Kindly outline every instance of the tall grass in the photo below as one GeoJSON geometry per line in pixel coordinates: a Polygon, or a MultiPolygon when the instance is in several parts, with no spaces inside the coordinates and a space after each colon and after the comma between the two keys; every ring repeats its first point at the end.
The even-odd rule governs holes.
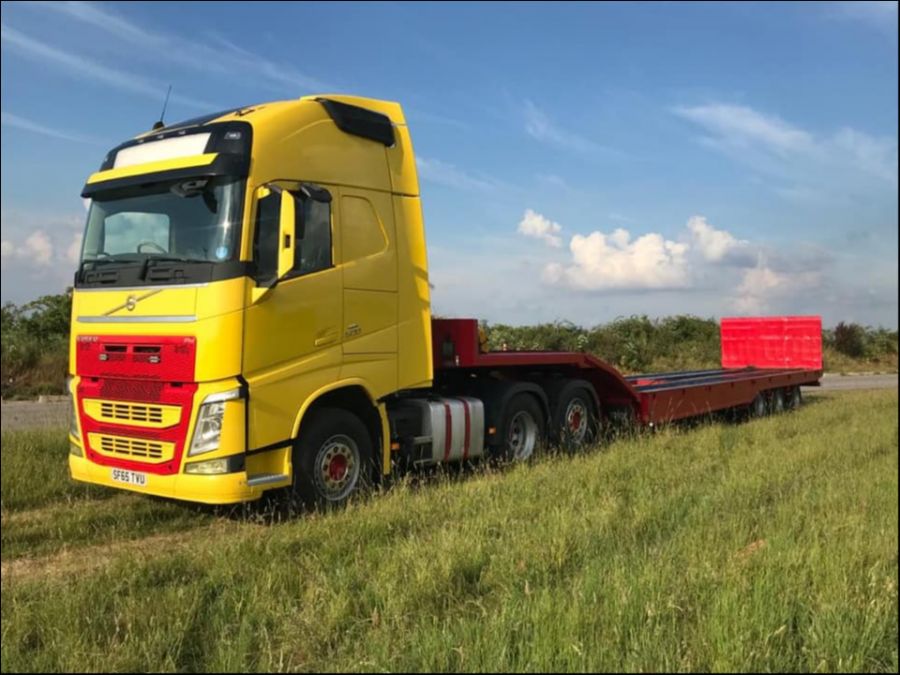
{"type": "Polygon", "coordinates": [[[467,670],[642,670],[897,671],[898,433],[896,392],[853,393],[816,398],[798,412],[739,425],[715,424],[635,436],[582,456],[545,458],[533,465],[399,487],[341,511],[270,524],[229,518],[177,538],[149,538],[144,548],[75,549],[70,555],[5,562],[2,583],[2,670],[43,670],[467,670]]]}

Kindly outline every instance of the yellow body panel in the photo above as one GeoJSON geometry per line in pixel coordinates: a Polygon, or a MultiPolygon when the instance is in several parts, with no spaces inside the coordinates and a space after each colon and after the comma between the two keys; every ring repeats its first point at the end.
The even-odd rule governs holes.
{"type": "Polygon", "coordinates": [[[180,473],[175,475],[161,476],[147,474],[147,487],[141,487],[126,485],[113,481],[109,467],[94,464],[85,458],[69,455],[69,467],[72,478],[79,481],[152,495],[210,504],[226,504],[256,500],[262,495],[263,487],[250,487],[247,483],[247,475],[245,472],[210,476],[194,475],[180,473]]]}
{"type": "MultiPolygon", "coordinates": [[[[109,467],[94,465],[84,457],[70,456],[71,473],[76,479],[153,494],[210,503],[225,503],[255,499],[268,489],[290,484],[292,440],[300,433],[306,412],[322,397],[350,387],[362,389],[381,419],[383,471],[390,470],[390,434],[384,398],[403,389],[431,387],[432,375],[428,270],[415,157],[401,106],[393,102],[337,95],[327,98],[377,111],[392,119],[396,142],[390,147],[341,131],[314,97],[255,105],[214,120],[248,122],[253,129],[250,171],[246,183],[240,246],[241,261],[253,261],[258,189],[273,183],[294,191],[303,182],[320,185],[332,193],[332,268],[283,280],[262,290],[250,276],[201,284],[120,288],[78,288],[74,291],[70,361],[74,370],[76,341],[79,336],[191,336],[196,338],[196,393],[185,446],[190,444],[200,405],[207,395],[245,385],[249,397],[226,402],[219,449],[204,455],[183,458],[182,464],[263,449],[246,457],[246,471],[214,476],[179,474],[172,476],[148,475],[147,487],[123,486],[111,480],[109,467]],[[252,488],[247,477],[265,473],[288,478],[252,488]]],[[[163,171],[208,166],[216,157],[215,153],[141,164],[92,174],[89,184],[163,171]]],[[[88,415],[100,415],[98,401],[85,402],[88,415]]],[[[163,425],[173,419],[164,411],[163,425]]]]}
{"type": "Polygon", "coordinates": [[[217,156],[216,152],[199,155],[173,158],[138,164],[96,172],[88,178],[87,183],[91,184],[123,178],[178,169],[195,168],[200,168],[210,165],[217,156]]]}

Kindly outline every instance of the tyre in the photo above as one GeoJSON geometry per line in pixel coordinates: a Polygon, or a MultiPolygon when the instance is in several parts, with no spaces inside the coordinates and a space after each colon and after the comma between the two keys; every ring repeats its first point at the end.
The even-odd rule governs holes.
{"type": "Polygon", "coordinates": [[[293,469],[292,494],[295,499],[310,507],[322,507],[343,506],[358,491],[371,486],[374,473],[372,440],[366,427],[360,419],[348,411],[336,408],[322,408],[313,412],[311,417],[303,426],[299,437],[294,445],[292,457],[293,469]]]}
{"type": "Polygon", "coordinates": [[[789,387],[786,399],[786,410],[796,410],[802,403],[802,396],[801,389],[799,386],[789,387]]]}
{"type": "Polygon", "coordinates": [[[501,446],[499,455],[506,461],[521,462],[529,460],[543,445],[545,436],[545,427],[544,414],[537,400],[529,394],[521,393],[512,397],[507,404],[503,412],[503,419],[500,429],[501,446]]]}
{"type": "Polygon", "coordinates": [[[593,398],[585,383],[574,381],[565,385],[555,398],[550,428],[552,440],[559,444],[560,448],[567,451],[578,451],[588,446],[597,438],[599,429],[599,422],[595,409],[593,398]]]}
{"type": "Polygon", "coordinates": [[[784,412],[785,408],[785,397],[783,389],[775,389],[770,393],[769,402],[770,414],[779,414],[784,412]]]}
{"type": "Polygon", "coordinates": [[[749,406],[749,418],[760,418],[765,416],[768,412],[768,407],[767,398],[765,392],[759,392],[749,406]]]}

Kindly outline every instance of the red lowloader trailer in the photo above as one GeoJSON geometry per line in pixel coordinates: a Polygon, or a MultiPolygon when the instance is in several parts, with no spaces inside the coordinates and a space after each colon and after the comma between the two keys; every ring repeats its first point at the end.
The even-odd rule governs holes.
{"type": "Polygon", "coordinates": [[[608,424],[622,421],[648,427],[722,411],[743,411],[754,417],[796,408],[801,402],[801,386],[817,386],[822,375],[821,317],[789,316],[756,318],[724,318],[721,322],[722,368],[717,369],[623,376],[615,367],[592,355],[579,352],[526,351],[485,351],[476,319],[433,319],[432,328],[436,398],[430,428],[404,434],[402,403],[394,407],[393,445],[418,463],[450,461],[462,450],[463,459],[473,431],[468,424],[453,425],[459,415],[452,403],[460,400],[464,414],[472,400],[483,405],[486,446],[505,448],[510,459],[524,459],[540,439],[580,446],[596,437],[597,431],[608,424]],[[428,451],[424,455],[415,448],[426,438],[428,451]],[[453,440],[455,432],[466,437],[453,440]],[[523,405],[514,404],[517,397],[523,400],[523,405]],[[538,411],[527,410],[537,404],[538,411]]]}

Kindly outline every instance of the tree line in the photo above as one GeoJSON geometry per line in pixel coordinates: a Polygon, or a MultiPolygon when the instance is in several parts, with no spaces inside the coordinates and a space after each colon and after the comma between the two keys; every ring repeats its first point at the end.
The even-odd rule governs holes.
{"type": "MultiPolygon", "coordinates": [[[[716,319],[684,315],[654,319],[644,316],[621,317],[607,323],[588,328],[568,322],[556,322],[525,326],[483,323],[490,349],[585,351],[596,355],[628,373],[718,367],[720,358],[719,329],[716,319]]],[[[72,296],[70,288],[66,293],[45,296],[21,305],[7,303],[2,308],[2,361],[0,365],[3,398],[22,398],[63,393],[68,361],[68,343],[72,296]]],[[[897,371],[898,331],[861,325],[850,322],[840,322],[834,328],[823,330],[825,369],[836,371],[867,370],[897,371]]]]}

